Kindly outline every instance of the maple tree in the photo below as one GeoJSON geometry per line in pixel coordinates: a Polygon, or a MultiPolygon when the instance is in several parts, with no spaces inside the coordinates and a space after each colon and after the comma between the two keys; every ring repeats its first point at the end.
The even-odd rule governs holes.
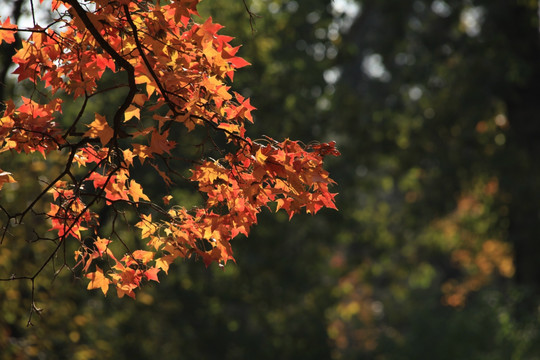
{"type": "MultiPolygon", "coordinates": [[[[233,38],[219,33],[222,27],[210,18],[201,23],[196,22],[198,0],[177,0],[163,5],[160,1],[97,0],[93,1],[53,0],[50,9],[54,19],[45,26],[35,22],[25,29],[12,24],[9,18],[0,20],[0,41],[15,43],[15,33],[29,34],[13,57],[19,82],[32,82],[34,90],[29,97],[6,101],[0,121],[0,152],[4,156],[39,154],[44,158],[56,152],[63,160],[63,170],[43,185],[39,193],[24,210],[15,212],[0,204],[3,217],[2,241],[9,233],[11,224],[20,224],[41,203],[47,204],[47,212],[39,215],[50,222],[50,234],[36,234],[36,240],[53,240],[54,250],[32,276],[12,276],[4,280],[34,280],[68,242],[77,244],[73,262],[64,258],[64,266],[81,271],[88,280],[88,289],[100,289],[105,295],[112,286],[119,297],[135,297],[135,290],[147,281],[159,281],[159,274],[168,272],[170,264],[179,258],[200,258],[207,266],[214,262],[223,265],[234,259],[230,241],[240,235],[248,236],[262,209],[283,210],[291,217],[302,210],[315,215],[322,207],[335,208],[334,196],[328,189],[334,182],[323,168],[324,157],[340,155],[333,142],[304,144],[290,139],[278,141],[265,136],[255,140],[246,135],[246,125],[253,121],[251,100],[230,89],[235,70],[250,64],[236,54],[240,47],[230,45],[233,38]],[[176,204],[171,189],[180,182],[191,183],[204,198],[202,206],[188,208],[176,204]],[[153,170],[168,193],[159,199],[149,197],[135,172],[142,168],[153,170]],[[116,94],[123,91],[112,115],[92,113],[88,108],[94,96],[116,94]],[[137,249],[125,241],[117,230],[120,221],[137,229],[137,235],[147,245],[137,249]],[[203,130],[203,142],[192,146],[191,158],[185,158],[185,136],[203,130]],[[67,119],[63,114],[65,107],[76,102],[81,104],[76,117],[67,119]],[[104,76],[115,76],[115,86],[104,87],[104,76]],[[180,162],[190,166],[187,176],[175,167],[180,162]],[[99,211],[105,205],[114,216],[108,218],[99,211]]],[[[13,169],[0,169],[0,187],[19,181],[13,169]]]]}

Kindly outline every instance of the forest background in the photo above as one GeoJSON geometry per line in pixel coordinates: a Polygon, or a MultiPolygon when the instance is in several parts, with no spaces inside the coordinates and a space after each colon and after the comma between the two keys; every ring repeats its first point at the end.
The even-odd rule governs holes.
{"type": "MultiPolygon", "coordinates": [[[[253,64],[235,74],[235,88],[258,108],[250,132],[274,137],[337,142],[342,156],[329,160],[328,169],[335,180],[339,212],[326,209],[314,217],[304,214],[289,221],[285,213],[265,214],[249,239],[234,240],[236,264],[206,268],[201,262],[187,261],[176,264],[162,283],[144,287],[135,300],[106,297],[99,291],[85,291],[85,281],[75,280],[68,272],[39,281],[36,298],[43,311],[32,327],[26,327],[30,290],[27,282],[0,282],[0,359],[154,359],[502,359],[540,359],[540,241],[540,167],[537,163],[540,156],[540,49],[538,3],[534,1],[311,0],[245,0],[257,17],[253,25],[242,1],[205,0],[199,8],[202,16],[211,15],[242,47],[240,55],[253,64]]],[[[18,240],[0,248],[0,274],[33,272],[40,245],[28,246],[23,232],[18,240]]],[[[0,47],[0,98],[4,100],[26,91],[6,74],[12,70],[9,45],[0,47]]],[[[25,170],[27,177],[40,177],[47,166],[31,157],[14,159],[2,153],[1,161],[25,170]]],[[[26,192],[5,187],[0,195],[1,203],[20,201],[26,192]]],[[[195,204],[198,196],[180,188],[175,195],[195,204]]],[[[0,1],[4,13],[13,10],[16,1],[0,1]]],[[[107,107],[108,103],[91,103],[96,112],[107,107]]],[[[21,14],[11,13],[12,19],[24,18],[24,7],[21,14]]]]}

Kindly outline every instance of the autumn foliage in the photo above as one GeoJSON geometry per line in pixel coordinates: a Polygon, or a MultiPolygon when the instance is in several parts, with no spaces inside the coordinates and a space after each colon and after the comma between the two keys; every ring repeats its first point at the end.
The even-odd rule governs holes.
{"type": "MultiPolygon", "coordinates": [[[[246,135],[246,125],[253,121],[251,100],[230,89],[235,70],[249,64],[237,54],[239,47],[230,45],[233,38],[219,33],[222,27],[209,18],[202,23],[195,22],[197,0],[177,0],[161,6],[159,1],[139,0],[51,1],[54,21],[46,25],[35,23],[31,27],[18,29],[8,19],[0,19],[0,40],[14,44],[16,32],[24,40],[13,58],[19,82],[30,81],[36,89],[46,88],[46,96],[35,91],[26,97],[6,102],[0,122],[0,153],[4,156],[38,153],[45,157],[59,152],[65,161],[62,171],[45,184],[36,199],[23,211],[14,213],[2,204],[1,210],[9,221],[4,226],[4,237],[11,222],[20,223],[38,203],[46,202],[48,210],[44,216],[50,224],[49,241],[52,235],[56,246],[49,260],[68,242],[78,243],[71,266],[89,279],[88,289],[101,289],[105,295],[112,285],[118,296],[135,297],[135,290],[146,281],[158,281],[160,273],[167,273],[171,263],[179,258],[200,258],[207,266],[212,263],[224,264],[234,259],[230,241],[239,235],[247,236],[263,208],[286,211],[290,217],[302,210],[314,214],[324,207],[335,208],[334,195],[328,188],[333,182],[323,167],[324,156],[339,155],[333,142],[306,145],[289,139],[280,142],[265,136],[255,141],[246,135]],[[203,196],[204,206],[187,209],[176,202],[170,189],[182,181],[193,185],[203,196]],[[154,171],[162,187],[169,190],[165,197],[149,198],[140,180],[135,178],[135,170],[143,166],[154,171]],[[116,92],[123,88],[122,96],[112,115],[90,113],[88,105],[94,96],[116,92]],[[186,139],[177,137],[182,127],[188,135],[202,129],[206,134],[204,144],[196,145],[191,158],[180,157],[179,149],[186,139]],[[114,229],[118,217],[129,223],[146,246],[140,250],[130,247],[114,229]],[[112,229],[105,231],[102,226],[106,220],[96,209],[107,205],[113,214],[112,229]],[[63,110],[67,102],[81,102],[77,117],[66,119],[63,110]],[[192,168],[189,176],[181,176],[172,164],[180,158],[192,168]],[[103,87],[104,75],[115,77],[115,87],[103,87]]],[[[0,185],[20,181],[12,169],[0,169],[0,185]]],[[[36,278],[44,265],[30,279],[36,278]]]]}

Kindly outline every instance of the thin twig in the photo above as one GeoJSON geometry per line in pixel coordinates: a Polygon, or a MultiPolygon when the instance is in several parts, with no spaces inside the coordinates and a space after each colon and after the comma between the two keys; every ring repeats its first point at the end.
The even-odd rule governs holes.
{"type": "Polygon", "coordinates": [[[255,23],[255,19],[261,17],[250,10],[248,4],[247,6],[246,0],[243,0],[243,3],[247,13],[248,13],[250,20],[250,25],[252,33],[253,35],[256,31],[254,27],[255,23]]]}

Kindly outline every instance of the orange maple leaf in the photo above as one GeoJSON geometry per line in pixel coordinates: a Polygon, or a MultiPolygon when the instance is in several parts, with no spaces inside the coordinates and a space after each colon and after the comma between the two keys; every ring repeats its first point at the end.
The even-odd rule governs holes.
{"type": "Polygon", "coordinates": [[[150,144],[150,151],[155,154],[162,154],[165,152],[170,154],[170,150],[176,146],[176,142],[168,140],[169,131],[168,130],[161,134],[157,131],[153,131],[150,144]]]}
{"type": "Polygon", "coordinates": [[[159,273],[160,269],[155,267],[149,269],[144,272],[144,277],[148,280],[150,281],[151,280],[158,282],[159,282],[159,280],[157,274],[159,273]]]}
{"type": "Polygon", "coordinates": [[[2,28],[0,31],[0,44],[3,40],[4,41],[9,44],[13,43],[15,42],[15,38],[14,36],[17,31],[17,25],[12,24],[10,21],[10,17],[6,17],[8,18],[2,23],[0,23],[0,27],[2,28]]]}
{"type": "Polygon", "coordinates": [[[99,255],[102,256],[108,249],[108,245],[111,241],[110,240],[99,237],[94,242],[94,244],[98,250],[99,255]]]}
{"type": "Polygon", "coordinates": [[[154,252],[142,250],[135,250],[131,255],[134,259],[139,260],[144,264],[146,264],[151,260],[152,260],[154,256],[154,252]]]}
{"type": "Polygon", "coordinates": [[[168,195],[167,195],[162,198],[162,199],[165,205],[169,205],[170,201],[173,197],[174,196],[168,195]]]}

